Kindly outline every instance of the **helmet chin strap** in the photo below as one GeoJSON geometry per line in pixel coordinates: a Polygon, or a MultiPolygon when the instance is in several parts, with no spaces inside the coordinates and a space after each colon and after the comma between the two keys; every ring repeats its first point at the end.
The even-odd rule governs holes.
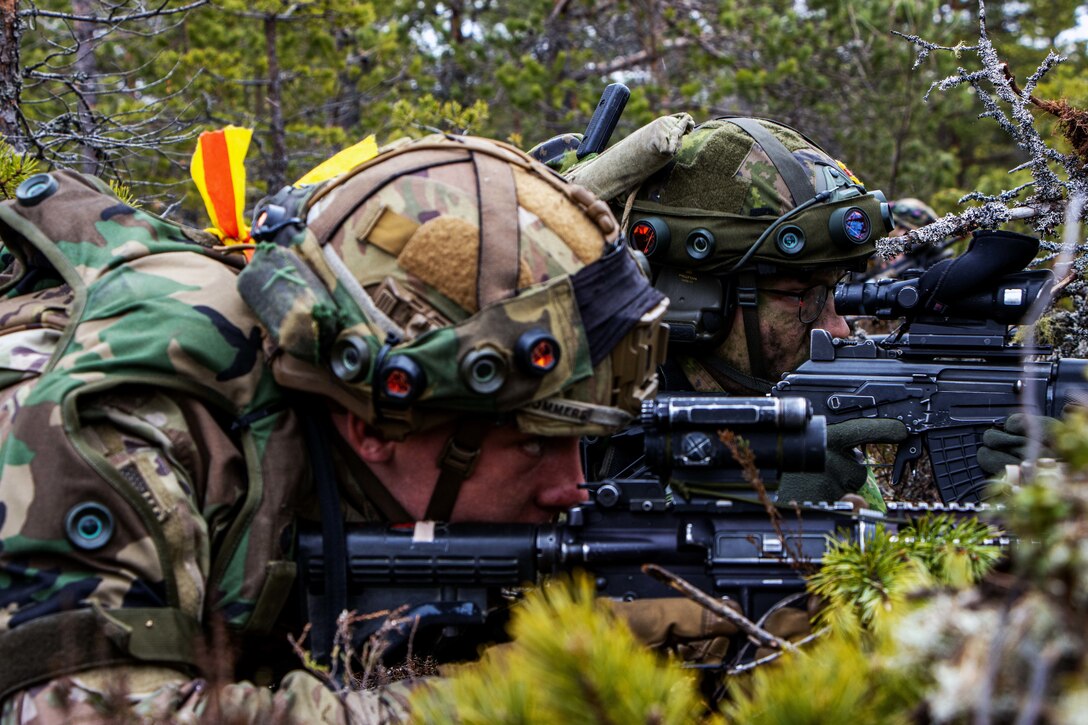
{"type": "Polygon", "coordinates": [[[765,367],[760,326],[759,322],[757,280],[755,272],[750,270],[742,272],[738,275],[737,296],[743,319],[748,355],[750,374],[757,377],[764,374],[765,367]]]}
{"type": "Polygon", "coordinates": [[[437,460],[440,471],[423,519],[429,521],[449,521],[463,482],[472,475],[481,449],[483,439],[488,426],[485,421],[473,420],[460,425],[448,438],[437,460]]]}

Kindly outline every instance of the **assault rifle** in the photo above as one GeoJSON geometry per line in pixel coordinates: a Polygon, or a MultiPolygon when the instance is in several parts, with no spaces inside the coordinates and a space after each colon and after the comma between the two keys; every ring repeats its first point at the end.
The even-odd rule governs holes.
{"type": "Polygon", "coordinates": [[[908,465],[928,449],[937,485],[943,502],[978,502],[989,478],[975,460],[983,433],[1017,411],[1060,418],[1065,405],[1086,402],[1088,360],[1074,359],[1050,360],[1051,347],[1016,344],[1011,324],[1033,323],[1054,283],[1051,271],[1019,271],[1036,255],[1038,240],[1010,232],[976,232],[966,253],[955,259],[940,262],[919,275],[902,281],[887,279],[838,285],[833,296],[838,314],[869,314],[881,319],[907,319],[892,335],[861,340],[832,338],[825,330],[812,330],[810,359],[776,385],[773,396],[802,396],[831,424],[865,416],[897,419],[906,424],[910,436],[898,449],[891,476],[898,481],[908,465]]]}
{"type": "MultiPolygon", "coordinates": [[[[392,662],[404,656],[408,644],[441,660],[473,657],[479,642],[502,641],[509,591],[557,573],[581,569],[594,575],[600,595],[622,599],[679,596],[673,589],[641,572],[644,564],[655,562],[709,593],[734,598],[750,618],[759,619],[786,597],[805,591],[801,569],[819,564],[832,536],[865,541],[874,526],[887,522],[881,514],[838,503],[803,509],[783,508],[776,523],[762,503],[738,495],[753,488],[746,480],[756,471],[772,490],[781,472],[823,470],[827,425],[803,399],[674,396],[645,402],[642,415],[648,459],[661,476],[657,479],[603,481],[587,485],[589,501],[568,511],[563,522],[544,525],[454,523],[372,524],[346,527],[348,609],[361,614],[406,607],[393,627],[386,655],[392,662]],[[717,433],[726,428],[745,440],[752,456],[745,472],[717,433]],[[690,499],[677,495],[677,488],[688,490],[690,499]]],[[[298,535],[298,560],[305,607],[315,632],[330,631],[337,615],[326,597],[322,529],[302,528],[298,535]]],[[[353,632],[357,647],[379,629],[384,619],[362,621],[353,632]]],[[[314,641],[315,653],[332,644],[314,641]]]]}

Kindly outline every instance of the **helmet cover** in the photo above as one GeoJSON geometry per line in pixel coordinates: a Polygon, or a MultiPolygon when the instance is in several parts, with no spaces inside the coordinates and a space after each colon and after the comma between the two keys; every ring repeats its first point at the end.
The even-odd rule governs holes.
{"type": "Polygon", "coordinates": [[[875,250],[875,241],[891,228],[887,205],[881,192],[868,193],[848,168],[798,132],[786,126],[759,118],[715,119],[702,124],[686,135],[674,161],[642,183],[624,218],[630,243],[645,252],[653,264],[728,275],[743,266],[761,265],[769,270],[814,269],[829,267],[858,268],[875,250]]]}
{"type": "Polygon", "coordinates": [[[263,242],[240,278],[240,290],[269,332],[275,376],[284,385],[335,399],[391,438],[467,415],[510,418],[525,432],[547,435],[603,434],[627,423],[656,388],[654,370],[664,354],[663,299],[640,272],[606,204],[512,147],[485,139],[435,136],[389,148],[350,172],[318,186],[285,190],[258,206],[254,236],[263,242]]]}

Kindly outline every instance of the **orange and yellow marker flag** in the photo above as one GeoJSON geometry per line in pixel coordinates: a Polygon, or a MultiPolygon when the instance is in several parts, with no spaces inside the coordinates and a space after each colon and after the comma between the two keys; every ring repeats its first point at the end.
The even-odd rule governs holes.
{"type": "Polygon", "coordinates": [[[204,202],[213,226],[207,230],[227,244],[246,243],[250,241],[250,230],[244,218],[246,179],[244,160],[252,135],[252,129],[229,126],[220,130],[203,132],[199,137],[191,162],[191,174],[204,202]]]}

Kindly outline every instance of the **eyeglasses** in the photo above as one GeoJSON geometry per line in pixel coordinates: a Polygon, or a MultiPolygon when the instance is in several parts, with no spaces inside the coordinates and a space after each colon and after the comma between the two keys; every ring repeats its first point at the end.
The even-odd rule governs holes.
{"type": "Polygon", "coordinates": [[[789,291],[770,288],[756,288],[758,292],[795,299],[798,301],[798,318],[804,324],[810,324],[819,318],[826,304],[830,291],[835,285],[820,284],[812,286],[800,291],[789,291]]]}

